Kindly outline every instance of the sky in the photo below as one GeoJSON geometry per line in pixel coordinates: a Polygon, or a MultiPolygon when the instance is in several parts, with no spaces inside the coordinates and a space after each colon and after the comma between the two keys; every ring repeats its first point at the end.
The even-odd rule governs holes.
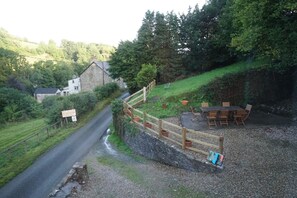
{"type": "Polygon", "coordinates": [[[106,1],[98,0],[0,0],[0,26],[13,35],[22,38],[26,38],[30,41],[47,43],[51,39],[59,45],[62,39],[79,42],[105,44],[117,47],[120,41],[132,40],[136,38],[137,32],[141,26],[146,10],[157,11],[164,14],[172,11],[177,14],[187,13],[189,7],[194,8],[197,3],[200,9],[205,4],[206,0],[104,0],[106,1]]]}

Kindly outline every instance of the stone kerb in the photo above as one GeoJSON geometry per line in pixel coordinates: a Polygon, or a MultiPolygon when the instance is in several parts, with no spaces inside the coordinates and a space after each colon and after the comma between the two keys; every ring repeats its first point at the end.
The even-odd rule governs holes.
{"type": "Polygon", "coordinates": [[[89,177],[87,167],[87,165],[83,163],[77,162],[73,165],[73,166],[71,170],[69,172],[62,180],[57,186],[57,189],[52,192],[53,193],[49,194],[49,197],[54,197],[65,198],[70,196],[71,194],[76,192],[80,190],[81,189],[81,185],[85,184],[88,181],[89,177]]]}

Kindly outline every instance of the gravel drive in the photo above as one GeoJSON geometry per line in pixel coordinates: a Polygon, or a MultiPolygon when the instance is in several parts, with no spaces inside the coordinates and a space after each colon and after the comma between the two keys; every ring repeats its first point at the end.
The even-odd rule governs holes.
{"type": "Polygon", "coordinates": [[[90,176],[90,182],[84,186],[83,190],[71,196],[76,198],[81,197],[158,197],[162,198],[171,197],[278,197],[297,197],[297,141],[297,126],[271,125],[253,125],[245,127],[239,126],[233,126],[226,128],[219,128],[209,132],[219,133],[223,133],[225,138],[225,153],[224,170],[220,173],[206,173],[192,172],[164,165],[160,163],[144,159],[138,161],[133,157],[124,155],[112,149],[110,145],[104,139],[100,140],[88,155],[83,159],[88,165],[90,176]],[[115,166],[105,165],[97,160],[102,157],[116,160],[120,166],[115,168],[115,166]],[[122,170],[132,170],[134,175],[134,179],[128,176],[122,170]]]}

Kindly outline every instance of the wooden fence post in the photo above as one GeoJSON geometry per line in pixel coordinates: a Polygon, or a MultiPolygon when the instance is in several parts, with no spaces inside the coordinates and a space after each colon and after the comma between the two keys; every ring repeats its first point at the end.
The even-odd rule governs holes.
{"type": "Polygon", "coordinates": [[[132,121],[134,121],[134,117],[133,108],[132,106],[130,110],[131,110],[131,117],[132,121]]]}
{"type": "Polygon", "coordinates": [[[143,100],[145,104],[146,101],[146,87],[143,87],[143,100]]]}
{"type": "Polygon", "coordinates": [[[220,152],[219,150],[220,154],[223,154],[224,148],[223,146],[224,138],[223,136],[220,136],[219,141],[219,148],[220,152]]]}
{"type": "Polygon", "coordinates": [[[123,111],[125,115],[127,112],[127,107],[125,101],[123,101],[123,111]]]}
{"type": "Polygon", "coordinates": [[[162,135],[162,129],[163,131],[162,126],[162,121],[160,118],[158,121],[158,127],[159,137],[163,136],[162,135]]]}
{"type": "Polygon", "coordinates": [[[145,129],[146,127],[146,121],[147,117],[146,112],[143,112],[143,125],[145,129]]]}
{"type": "Polygon", "coordinates": [[[26,140],[24,140],[23,143],[24,143],[24,147],[25,153],[28,151],[27,144],[26,145],[26,140]]]}
{"type": "Polygon", "coordinates": [[[185,147],[186,137],[187,130],[184,126],[182,129],[182,149],[183,149],[187,148],[185,147]]]}

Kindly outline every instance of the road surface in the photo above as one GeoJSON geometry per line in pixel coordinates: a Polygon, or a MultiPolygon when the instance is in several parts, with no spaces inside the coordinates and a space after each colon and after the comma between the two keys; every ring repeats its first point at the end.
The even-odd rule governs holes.
{"type": "Polygon", "coordinates": [[[43,198],[47,197],[69,171],[75,162],[80,161],[84,155],[86,155],[91,148],[101,137],[109,126],[112,120],[112,118],[110,106],[108,106],[95,117],[87,124],[57,146],[40,157],[27,169],[12,180],[0,189],[0,198],[43,198]]]}

